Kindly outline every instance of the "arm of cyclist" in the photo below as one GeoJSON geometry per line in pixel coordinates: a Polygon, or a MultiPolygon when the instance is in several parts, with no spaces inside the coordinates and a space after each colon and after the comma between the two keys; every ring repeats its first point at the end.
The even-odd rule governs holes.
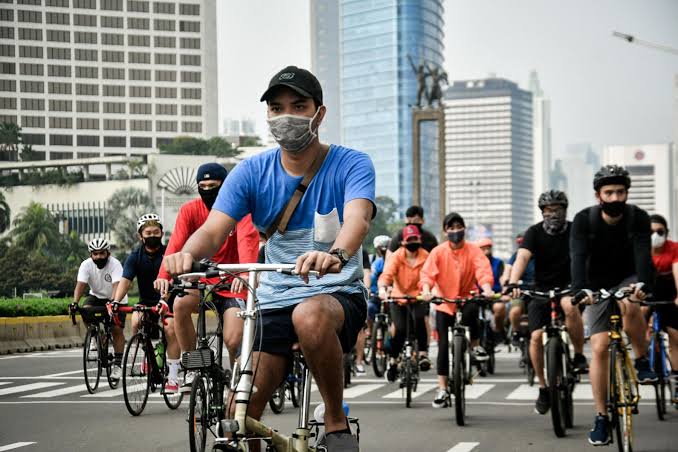
{"type": "Polygon", "coordinates": [[[114,287],[112,301],[119,303],[127,295],[132,282],[131,280],[126,278],[123,276],[118,283],[114,284],[113,287],[114,287]]]}
{"type": "Polygon", "coordinates": [[[474,272],[477,283],[481,288],[483,296],[489,298],[493,297],[494,293],[492,289],[494,282],[494,276],[490,262],[484,254],[478,247],[473,252],[473,260],[474,272]]]}
{"type": "Polygon", "coordinates": [[[422,297],[424,301],[429,301],[435,297],[432,290],[435,286],[439,273],[440,273],[438,265],[438,248],[434,248],[429,255],[424,264],[420,273],[420,285],[422,297]]]}
{"type": "Polygon", "coordinates": [[[635,264],[636,273],[639,281],[644,283],[641,290],[638,286],[634,286],[634,292],[633,297],[637,300],[644,300],[647,293],[652,292],[652,283],[655,277],[654,272],[654,266],[651,255],[651,231],[649,215],[644,211],[640,210],[636,213],[632,227],[634,229],[633,240],[635,264]]]}
{"type": "MultiPolygon", "coordinates": [[[[532,253],[528,249],[524,248],[519,248],[517,252],[516,258],[513,266],[512,265],[509,281],[509,285],[516,285],[521,279],[522,275],[523,275],[532,256],[532,253]]],[[[513,298],[516,299],[521,296],[521,292],[519,288],[513,288],[512,293],[513,298]]]]}
{"type": "Polygon", "coordinates": [[[587,260],[589,256],[589,215],[587,209],[577,214],[574,218],[571,229],[570,238],[571,276],[571,287],[574,293],[584,289],[586,285],[586,276],[587,260]]]}
{"type": "Polygon", "coordinates": [[[87,284],[86,283],[81,281],[77,281],[74,291],[73,302],[76,306],[79,302],[84,293],[87,286],[87,284]]]}

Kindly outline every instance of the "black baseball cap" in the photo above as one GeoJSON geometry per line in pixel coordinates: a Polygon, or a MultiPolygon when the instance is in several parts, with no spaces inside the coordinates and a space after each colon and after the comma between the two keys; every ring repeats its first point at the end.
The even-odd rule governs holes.
{"type": "Polygon", "coordinates": [[[268,88],[261,97],[260,101],[268,101],[271,96],[277,87],[281,86],[285,86],[293,90],[297,93],[304,97],[312,98],[321,105],[323,104],[323,95],[321,86],[319,81],[310,71],[294,66],[289,66],[276,73],[269,83],[268,88]]]}
{"type": "Polygon", "coordinates": [[[461,226],[465,228],[465,223],[463,218],[459,213],[453,212],[448,214],[447,214],[443,221],[443,228],[446,229],[447,227],[451,227],[453,223],[457,222],[457,223],[461,224],[461,226]]]}

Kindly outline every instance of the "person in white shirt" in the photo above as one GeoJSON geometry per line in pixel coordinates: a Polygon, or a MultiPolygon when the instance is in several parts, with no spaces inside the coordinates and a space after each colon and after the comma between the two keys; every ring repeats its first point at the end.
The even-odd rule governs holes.
{"type": "MultiPolygon", "coordinates": [[[[104,307],[111,301],[119,283],[122,277],[123,269],[121,263],[115,257],[111,256],[109,242],[105,239],[95,238],[87,244],[91,256],[80,264],[74,293],[73,303],[77,306],[87,286],[89,286],[89,294],[85,299],[83,306],[104,307]]],[[[121,313],[116,313],[119,320],[119,325],[114,323],[111,328],[113,339],[114,357],[114,364],[111,375],[112,379],[119,379],[122,375],[121,367],[125,341],[123,329],[124,327],[125,315],[121,313]]],[[[96,314],[82,310],[81,314],[84,322],[89,324],[100,320],[102,314],[96,314]]],[[[119,303],[127,305],[127,295],[119,303]]]]}

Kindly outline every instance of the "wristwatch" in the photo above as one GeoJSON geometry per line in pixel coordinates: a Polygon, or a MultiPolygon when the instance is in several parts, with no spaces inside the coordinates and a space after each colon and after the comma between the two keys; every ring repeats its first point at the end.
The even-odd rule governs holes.
{"type": "Polygon", "coordinates": [[[346,250],[340,248],[336,248],[329,251],[329,254],[338,257],[341,262],[341,266],[344,267],[349,261],[351,256],[350,256],[346,250]]]}

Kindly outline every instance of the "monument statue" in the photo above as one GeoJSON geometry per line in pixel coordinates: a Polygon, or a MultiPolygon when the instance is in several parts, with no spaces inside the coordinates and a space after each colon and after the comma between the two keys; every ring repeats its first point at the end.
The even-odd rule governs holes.
{"type": "Polygon", "coordinates": [[[431,87],[427,98],[429,107],[433,107],[435,102],[440,107],[443,96],[443,84],[448,85],[449,83],[447,73],[439,66],[431,67],[427,62],[426,64],[431,81],[431,87]]]}
{"type": "Polygon", "coordinates": [[[424,106],[422,102],[424,99],[428,99],[429,95],[427,87],[426,80],[430,75],[425,72],[426,66],[422,63],[417,66],[414,63],[411,57],[408,54],[408,59],[413,70],[416,76],[417,82],[417,97],[416,106],[420,108],[424,106]]]}

